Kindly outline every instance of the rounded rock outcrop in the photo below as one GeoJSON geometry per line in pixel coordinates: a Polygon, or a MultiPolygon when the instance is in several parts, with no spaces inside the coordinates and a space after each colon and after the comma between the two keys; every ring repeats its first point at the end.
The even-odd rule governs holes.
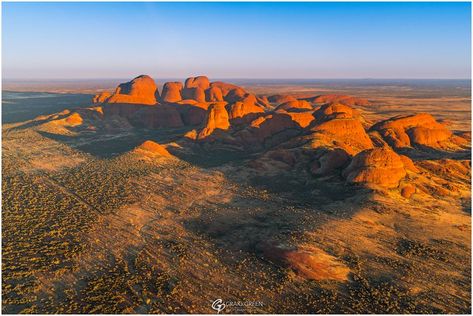
{"type": "Polygon", "coordinates": [[[308,102],[304,100],[292,100],[294,101],[289,101],[281,104],[275,109],[278,110],[284,110],[289,112],[293,112],[308,111],[313,110],[313,109],[312,105],[308,102]]]}
{"type": "Polygon", "coordinates": [[[230,125],[229,120],[229,116],[227,111],[225,108],[225,103],[214,103],[209,107],[204,127],[199,133],[197,137],[199,139],[203,139],[207,137],[213,133],[217,129],[225,130],[229,129],[230,125]]]}
{"type": "Polygon", "coordinates": [[[198,102],[206,102],[206,97],[205,90],[199,87],[194,87],[192,88],[186,88],[182,90],[182,95],[183,99],[187,100],[188,99],[194,100],[198,102]]]}
{"type": "Polygon", "coordinates": [[[242,88],[238,86],[231,84],[223,82],[212,82],[210,86],[212,87],[210,88],[218,88],[221,90],[222,94],[223,100],[229,103],[233,103],[239,101],[241,101],[247,94],[247,92],[242,88]]]}
{"type": "Polygon", "coordinates": [[[213,86],[206,90],[206,101],[211,102],[221,102],[224,100],[222,91],[219,87],[213,86]]]}
{"type": "Polygon", "coordinates": [[[188,89],[195,88],[199,88],[205,91],[206,90],[210,87],[210,82],[207,76],[198,76],[196,77],[190,77],[186,79],[185,84],[185,88],[188,89]]]}
{"type": "Polygon", "coordinates": [[[370,186],[377,186],[387,188],[394,188],[398,186],[401,179],[403,179],[407,174],[405,166],[400,156],[388,147],[382,147],[378,148],[370,149],[361,152],[354,157],[348,167],[343,171],[343,175],[348,183],[358,183],[370,186]]]}
{"type": "Polygon", "coordinates": [[[135,153],[151,157],[159,156],[168,158],[173,157],[165,147],[155,142],[150,140],[147,140],[134,149],[134,154],[135,153]]]}
{"type": "Polygon", "coordinates": [[[236,102],[229,106],[229,115],[230,119],[243,118],[248,115],[258,113],[264,113],[264,108],[256,104],[257,100],[255,96],[250,94],[245,97],[240,101],[236,102]]]}
{"type": "Polygon", "coordinates": [[[171,103],[181,101],[182,97],[181,92],[183,88],[183,86],[181,82],[166,82],[163,87],[163,89],[161,95],[161,99],[163,102],[167,102],[171,103]]]}
{"type": "Polygon", "coordinates": [[[146,75],[141,75],[128,82],[120,84],[115,91],[106,101],[108,103],[122,103],[139,104],[152,105],[156,104],[156,97],[157,87],[153,79],[146,75]]]}
{"type": "Polygon", "coordinates": [[[293,101],[297,101],[297,100],[294,96],[290,95],[283,95],[280,94],[276,95],[272,95],[267,97],[267,99],[270,103],[279,104],[277,105],[293,101]]]}
{"type": "Polygon", "coordinates": [[[432,115],[425,113],[420,114],[401,116],[397,116],[373,125],[374,126],[370,129],[378,132],[385,140],[389,144],[395,148],[402,148],[416,146],[423,146],[435,148],[442,148],[442,142],[448,141],[454,134],[446,127],[442,124],[438,123],[432,115]]]}
{"type": "Polygon", "coordinates": [[[361,119],[356,110],[352,109],[351,107],[339,104],[327,105],[323,106],[318,110],[314,112],[315,119],[313,123],[309,128],[312,133],[305,137],[310,139],[310,148],[317,148],[322,147],[329,148],[341,148],[351,155],[354,155],[363,150],[373,148],[373,144],[369,136],[363,126],[361,119]]]}

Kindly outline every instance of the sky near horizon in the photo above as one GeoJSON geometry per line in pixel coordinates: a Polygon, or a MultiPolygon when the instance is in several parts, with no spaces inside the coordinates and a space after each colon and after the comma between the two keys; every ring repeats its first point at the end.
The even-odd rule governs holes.
{"type": "Polygon", "coordinates": [[[156,78],[180,78],[203,74],[213,78],[444,78],[470,78],[471,70],[471,3],[368,3],[104,3],[8,3],[2,2],[2,62],[4,79],[74,79],[97,78],[130,78],[140,74],[148,74],[156,78]]]}

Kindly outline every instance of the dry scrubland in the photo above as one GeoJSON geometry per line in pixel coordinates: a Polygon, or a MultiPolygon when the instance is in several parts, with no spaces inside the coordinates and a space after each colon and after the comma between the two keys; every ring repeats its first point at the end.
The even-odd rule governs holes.
{"type": "MultiPolygon", "coordinates": [[[[65,95],[50,95],[47,100],[26,95],[24,99],[3,99],[2,179],[3,183],[2,301],[4,313],[214,313],[210,305],[217,297],[227,301],[260,301],[264,306],[226,309],[222,312],[273,313],[469,313],[471,309],[471,244],[470,141],[452,149],[414,148],[396,151],[408,155],[415,163],[395,188],[384,188],[348,183],[342,168],[321,174],[302,158],[294,160],[287,153],[287,141],[254,150],[239,150],[217,139],[211,142],[188,139],[202,132],[186,125],[156,129],[132,126],[128,120],[118,116],[102,121],[96,119],[96,112],[78,118],[66,112],[53,114],[77,106],[91,107],[85,95],[65,95]],[[414,193],[404,191],[414,183],[414,193]],[[85,120],[95,123],[84,129],[85,120]]],[[[303,97],[330,93],[347,94],[368,98],[370,105],[353,106],[366,120],[366,126],[398,114],[430,112],[459,135],[470,130],[470,97],[466,90],[414,88],[402,90],[396,87],[322,87],[271,85],[244,85],[245,89],[258,95],[287,94],[303,97]]],[[[298,135],[289,134],[291,139],[305,135],[302,128],[298,135]]],[[[266,113],[276,106],[271,101],[266,113]]]]}

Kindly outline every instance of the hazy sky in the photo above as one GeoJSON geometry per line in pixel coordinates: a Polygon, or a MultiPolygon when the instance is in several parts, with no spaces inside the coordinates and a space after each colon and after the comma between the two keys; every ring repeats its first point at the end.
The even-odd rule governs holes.
{"type": "Polygon", "coordinates": [[[69,78],[129,78],[143,73],[158,78],[178,78],[205,73],[213,78],[469,78],[471,65],[470,3],[3,3],[3,41],[2,49],[3,77],[8,79],[69,78]]]}

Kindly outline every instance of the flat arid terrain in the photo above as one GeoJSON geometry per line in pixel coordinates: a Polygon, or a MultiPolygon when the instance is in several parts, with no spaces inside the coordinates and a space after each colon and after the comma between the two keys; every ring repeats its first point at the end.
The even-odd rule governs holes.
{"type": "Polygon", "coordinates": [[[471,313],[471,89],[469,80],[212,80],[204,76],[166,82],[142,75],[133,79],[55,82],[3,82],[2,105],[2,313],[409,313],[471,313]]]}

